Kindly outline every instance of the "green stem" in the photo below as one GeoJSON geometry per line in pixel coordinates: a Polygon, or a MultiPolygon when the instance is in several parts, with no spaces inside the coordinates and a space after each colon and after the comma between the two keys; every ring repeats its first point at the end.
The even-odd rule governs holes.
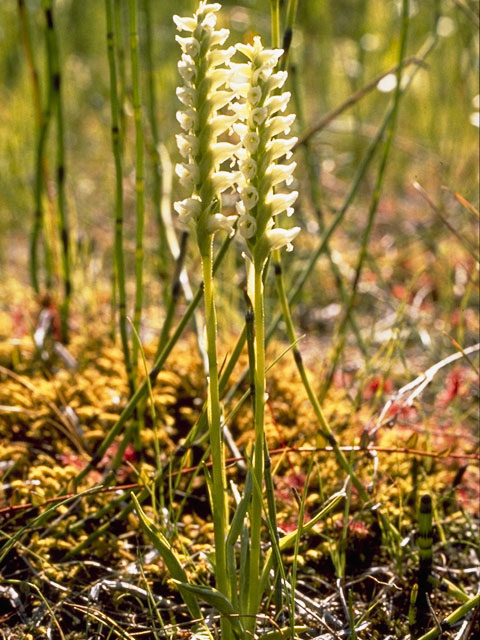
{"type": "Polygon", "coordinates": [[[265,391],[265,336],[263,298],[263,265],[254,265],[254,285],[253,298],[255,341],[255,363],[254,382],[255,400],[254,404],[255,446],[254,451],[253,470],[254,482],[258,489],[253,491],[250,513],[250,564],[249,568],[250,586],[248,601],[248,613],[251,617],[246,622],[246,626],[253,632],[255,625],[255,616],[258,611],[260,597],[258,577],[260,573],[260,549],[261,537],[262,491],[264,472],[264,413],[265,391]]]}
{"type": "Polygon", "coordinates": [[[69,224],[67,215],[65,185],[66,174],[65,155],[64,128],[63,103],[61,88],[61,71],[57,37],[54,24],[53,5],[53,0],[43,0],[42,4],[47,25],[47,55],[49,72],[53,93],[52,98],[56,116],[57,128],[57,149],[56,158],[57,190],[58,220],[58,229],[60,237],[64,291],[64,296],[60,307],[62,340],[68,342],[68,320],[72,286],[71,281],[71,269],[69,224]]]}
{"type": "MultiPolygon", "coordinates": [[[[43,188],[48,182],[48,173],[44,151],[49,122],[51,117],[52,91],[52,84],[48,80],[47,106],[44,113],[42,110],[39,77],[32,50],[32,41],[27,9],[25,5],[25,0],[17,0],[21,29],[22,41],[31,77],[34,102],[37,133],[35,168],[34,199],[34,221],[30,241],[30,274],[32,286],[37,294],[40,290],[39,283],[38,246],[40,234],[44,226],[42,195],[43,188]]],[[[47,235],[44,231],[46,279],[47,288],[52,286],[52,257],[47,235]]]]}
{"type": "Polygon", "coordinates": [[[112,148],[115,166],[115,228],[114,249],[115,281],[118,291],[119,327],[126,371],[131,394],[133,392],[132,369],[127,331],[126,294],[125,269],[123,246],[123,217],[124,213],[123,200],[123,160],[120,125],[120,108],[117,89],[117,68],[115,54],[117,35],[115,31],[112,0],[105,0],[107,36],[107,50],[109,67],[110,83],[111,126],[112,148]]]}
{"type": "Polygon", "coordinates": [[[280,45],[280,6],[279,0],[270,0],[271,10],[271,17],[272,39],[272,46],[277,49],[280,45]]]}
{"type": "MultiPolygon", "coordinates": [[[[130,40],[130,52],[132,79],[132,93],[135,129],[136,171],[136,235],[135,268],[136,289],[133,326],[140,335],[140,329],[143,295],[143,260],[144,256],[143,243],[145,209],[144,200],[144,141],[142,121],[142,110],[140,88],[139,56],[138,47],[139,38],[137,24],[137,0],[129,0],[130,40]]],[[[136,378],[136,369],[138,357],[138,343],[134,340],[132,352],[132,360],[134,379],[136,378]]]]}
{"type": "MultiPolygon", "coordinates": [[[[202,262],[204,285],[204,302],[205,306],[207,347],[209,373],[208,388],[207,412],[209,429],[209,437],[212,460],[212,473],[213,483],[212,494],[215,550],[215,569],[216,585],[218,590],[230,598],[226,550],[226,540],[228,524],[228,510],[224,447],[222,435],[218,372],[216,346],[217,342],[216,317],[214,301],[213,268],[213,237],[209,252],[202,254],[202,262]]],[[[231,637],[231,626],[228,619],[222,618],[222,638],[231,637]]]]}
{"type": "Polygon", "coordinates": [[[145,14],[145,50],[147,73],[147,96],[148,116],[150,128],[150,139],[147,146],[152,169],[153,185],[153,202],[155,217],[157,222],[159,235],[159,248],[158,252],[160,277],[163,283],[168,283],[168,246],[165,227],[161,213],[162,181],[160,159],[158,148],[160,140],[157,118],[157,102],[154,79],[152,22],[153,24],[152,7],[152,0],[144,0],[145,14]]]}

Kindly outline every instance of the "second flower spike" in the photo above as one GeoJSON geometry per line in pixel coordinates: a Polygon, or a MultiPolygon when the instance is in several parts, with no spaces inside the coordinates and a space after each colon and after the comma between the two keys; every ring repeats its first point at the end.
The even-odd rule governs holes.
{"type": "Polygon", "coordinates": [[[241,201],[237,206],[239,217],[238,227],[248,246],[249,256],[258,267],[262,267],[270,251],[285,246],[290,250],[292,240],[300,230],[299,226],[288,230],[273,227],[273,217],[284,211],[290,216],[293,211],[292,206],[298,195],[295,191],[285,194],[280,193],[274,194],[274,187],[284,182],[288,185],[292,182],[296,163],[282,164],[276,161],[289,158],[297,138],[286,138],[295,117],[278,115],[285,111],[290,97],[288,92],[273,94],[275,90],[283,87],[288,74],[283,71],[273,72],[282,53],[282,49],[264,49],[260,37],[255,37],[253,44],[239,44],[235,47],[248,59],[247,63],[229,63],[232,74],[230,82],[241,100],[233,107],[240,121],[233,126],[241,141],[241,147],[237,152],[241,175],[239,186],[241,201]],[[278,138],[279,133],[285,137],[278,138]]]}

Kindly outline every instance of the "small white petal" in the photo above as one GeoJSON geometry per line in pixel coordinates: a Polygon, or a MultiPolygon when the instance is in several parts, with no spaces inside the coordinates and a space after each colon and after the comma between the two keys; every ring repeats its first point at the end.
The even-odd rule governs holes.
{"type": "Polygon", "coordinates": [[[190,107],[194,107],[196,92],[192,87],[177,87],[176,94],[178,98],[185,106],[190,107]]]}
{"type": "Polygon", "coordinates": [[[217,213],[209,216],[207,221],[206,228],[209,233],[215,233],[216,231],[223,230],[227,231],[230,237],[234,235],[235,231],[233,224],[237,221],[237,216],[225,216],[219,213],[217,213]]]}
{"type": "Polygon", "coordinates": [[[173,19],[179,31],[194,31],[197,25],[197,21],[196,18],[190,17],[181,17],[177,15],[173,15],[173,19]]]}
{"type": "Polygon", "coordinates": [[[253,106],[254,106],[259,103],[262,97],[262,91],[260,86],[251,86],[248,91],[247,98],[248,102],[253,106]]]}
{"type": "Polygon", "coordinates": [[[221,69],[213,69],[209,71],[206,79],[209,83],[209,91],[214,91],[223,84],[229,80],[229,69],[219,68],[221,69]]]}
{"type": "Polygon", "coordinates": [[[216,16],[212,13],[208,13],[204,15],[204,16],[201,20],[201,21],[200,25],[202,30],[207,33],[213,33],[213,30],[216,25],[216,16]]]}
{"type": "Polygon", "coordinates": [[[246,56],[249,60],[253,60],[254,56],[256,55],[256,51],[254,46],[249,44],[238,43],[235,45],[236,49],[246,56]]]}
{"type": "Polygon", "coordinates": [[[213,160],[215,164],[220,164],[226,160],[226,159],[234,157],[237,146],[233,144],[225,142],[221,142],[219,143],[213,144],[211,148],[213,153],[213,160]]]}
{"type": "Polygon", "coordinates": [[[268,114],[267,107],[262,107],[260,108],[256,108],[251,111],[249,119],[249,124],[256,127],[261,126],[266,119],[268,114]]]}
{"type": "Polygon", "coordinates": [[[274,216],[286,210],[288,213],[293,210],[292,205],[296,200],[298,196],[298,191],[293,191],[287,194],[282,194],[278,193],[266,199],[266,204],[271,206],[271,215],[274,216]]]}
{"type": "Polygon", "coordinates": [[[259,195],[257,189],[252,185],[247,185],[241,189],[241,195],[242,201],[246,210],[248,211],[254,208],[257,203],[259,199],[259,195]]]}
{"type": "Polygon", "coordinates": [[[236,182],[238,178],[238,174],[234,172],[223,171],[219,171],[213,174],[212,179],[214,190],[218,193],[220,193],[232,186],[236,182]]]}
{"type": "Polygon", "coordinates": [[[182,54],[181,60],[179,61],[177,66],[180,74],[185,83],[189,85],[194,81],[197,75],[197,69],[193,60],[190,55],[182,54]]]}
{"type": "Polygon", "coordinates": [[[295,137],[287,139],[275,139],[270,141],[266,146],[267,153],[270,161],[273,161],[285,155],[288,160],[292,156],[291,149],[296,143],[298,139],[295,137]]]}
{"type": "Polygon", "coordinates": [[[228,129],[235,123],[236,117],[235,115],[218,115],[210,119],[209,124],[212,130],[212,136],[218,136],[222,133],[228,129]]]}
{"type": "Polygon", "coordinates": [[[252,180],[255,176],[257,172],[257,164],[251,157],[246,157],[245,160],[241,161],[240,166],[240,170],[246,181],[252,180]]]}
{"type": "Polygon", "coordinates": [[[203,15],[210,12],[217,12],[221,10],[221,4],[219,3],[208,3],[204,0],[201,0],[201,1],[198,8],[196,13],[199,15],[203,15]]]}
{"type": "Polygon", "coordinates": [[[175,36],[176,41],[180,44],[183,53],[190,55],[192,58],[196,58],[200,51],[200,44],[196,38],[192,37],[188,37],[184,38],[179,35],[175,36]]]}
{"type": "Polygon", "coordinates": [[[283,94],[277,95],[272,96],[267,99],[265,105],[267,108],[270,116],[278,111],[284,112],[286,108],[291,95],[290,92],[284,92],[283,94]]]}
{"type": "Polygon", "coordinates": [[[270,76],[268,83],[268,92],[271,92],[278,88],[281,88],[285,84],[288,74],[286,71],[278,71],[270,76]]]}
{"type": "Polygon", "coordinates": [[[293,180],[292,174],[296,166],[296,162],[293,162],[287,165],[272,165],[267,169],[266,176],[268,179],[268,183],[270,187],[274,186],[279,183],[285,181],[288,186],[293,180]]]}
{"type": "Polygon", "coordinates": [[[248,127],[245,124],[241,123],[234,123],[232,129],[233,127],[234,132],[241,138],[242,138],[246,135],[248,131],[248,127]]]}
{"type": "Polygon", "coordinates": [[[173,204],[175,211],[179,214],[179,218],[182,223],[186,224],[189,220],[198,218],[201,212],[201,202],[197,199],[192,198],[188,198],[181,201],[178,201],[173,204]]]}
{"type": "Polygon", "coordinates": [[[265,132],[269,139],[280,133],[284,133],[287,135],[289,134],[291,126],[295,120],[295,114],[290,114],[286,116],[276,116],[271,118],[267,121],[265,126],[266,130],[265,132]]]}
{"type": "Polygon", "coordinates": [[[221,46],[224,44],[229,35],[229,30],[227,29],[219,29],[221,30],[213,31],[210,38],[210,46],[220,45],[221,46]]]}
{"type": "Polygon", "coordinates": [[[283,53],[283,49],[265,49],[258,53],[255,58],[255,65],[260,66],[274,67],[277,63],[283,53]]]}
{"type": "Polygon", "coordinates": [[[222,49],[214,49],[209,51],[208,56],[208,61],[211,67],[215,67],[219,65],[227,62],[235,52],[235,47],[230,47],[224,50],[222,49]]]}
{"type": "Polygon", "coordinates": [[[199,168],[196,164],[178,163],[175,168],[176,173],[179,177],[181,185],[187,188],[192,189],[198,183],[200,176],[200,172],[199,168]]]}
{"type": "Polygon", "coordinates": [[[257,133],[249,131],[244,137],[242,141],[246,149],[251,153],[255,153],[258,147],[260,139],[257,133]]]}
{"type": "Polygon", "coordinates": [[[252,84],[255,85],[259,83],[259,82],[266,83],[269,79],[272,74],[272,67],[263,65],[252,73],[252,84]]]}
{"type": "Polygon", "coordinates": [[[266,231],[267,241],[271,250],[276,250],[286,246],[287,251],[292,251],[293,249],[292,240],[298,235],[301,230],[301,227],[294,227],[290,229],[275,228],[266,231]]]}
{"type": "Polygon", "coordinates": [[[213,109],[218,110],[222,108],[226,105],[229,104],[234,97],[234,94],[230,91],[216,91],[208,97],[209,102],[212,106],[213,109]]]}
{"type": "Polygon", "coordinates": [[[255,235],[257,228],[257,224],[255,219],[252,215],[248,214],[244,214],[239,217],[238,222],[238,228],[241,235],[246,239],[250,239],[255,235]]]}
{"type": "Polygon", "coordinates": [[[177,111],[176,116],[177,120],[184,131],[188,131],[194,129],[197,125],[197,116],[196,112],[190,109],[183,111],[177,111]]]}
{"type": "Polygon", "coordinates": [[[198,140],[195,136],[184,134],[177,134],[176,136],[177,146],[182,157],[187,158],[191,155],[195,155],[198,151],[198,140]]]}

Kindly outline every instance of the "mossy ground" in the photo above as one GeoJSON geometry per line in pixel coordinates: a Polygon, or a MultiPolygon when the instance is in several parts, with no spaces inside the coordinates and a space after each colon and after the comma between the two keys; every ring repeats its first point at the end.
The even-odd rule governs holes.
{"type": "MultiPolygon", "coordinates": [[[[3,542],[18,536],[2,562],[3,587],[0,596],[0,627],[5,638],[60,638],[64,638],[162,637],[162,624],[174,638],[189,630],[188,619],[163,564],[141,532],[135,515],[118,516],[129,502],[129,492],[151,486],[152,498],[144,502],[145,511],[160,524],[180,555],[192,581],[211,583],[212,523],[201,461],[205,452],[205,443],[179,457],[177,448],[200,416],[205,396],[205,378],[194,335],[187,335],[178,343],[153,389],[157,429],[164,479],[154,488],[155,438],[150,406],[145,406],[139,440],[125,450],[113,488],[73,499],[51,511],[39,525],[38,518],[64,494],[81,493],[100,481],[117,451],[118,441],[112,445],[96,469],[77,487],[73,482],[124,408],[128,390],[121,349],[110,337],[108,308],[91,320],[88,331],[74,331],[68,348],[79,366],[70,372],[57,360],[41,362],[30,335],[38,312],[35,301],[15,292],[3,306],[0,318],[2,344],[0,356],[0,467],[2,475],[0,513],[3,542]]],[[[303,538],[296,561],[299,593],[311,600],[297,603],[298,618],[320,634],[344,627],[346,613],[339,589],[351,600],[355,618],[366,616],[356,635],[360,638],[404,637],[408,632],[408,602],[418,563],[415,535],[419,495],[429,491],[434,505],[434,565],[437,572],[473,595],[478,571],[478,464],[475,431],[469,414],[476,376],[468,364],[455,364],[444,371],[429,391],[410,407],[396,405],[370,441],[364,435],[376,428],[381,409],[392,393],[406,382],[393,373],[387,380],[375,375],[358,380],[347,371],[339,371],[323,404],[328,419],[342,446],[366,444],[378,450],[348,452],[361,480],[371,493],[371,505],[363,505],[353,488],[348,513],[341,507],[303,538]],[[378,503],[401,535],[401,545],[382,536],[373,505],[378,503]]],[[[266,432],[272,463],[279,528],[287,533],[297,527],[300,501],[305,497],[305,523],[345,481],[332,454],[318,438],[318,426],[290,352],[269,372],[266,432]]],[[[228,426],[242,454],[252,441],[252,419],[248,400],[228,426]]],[[[432,605],[439,620],[460,604],[438,588],[432,592],[432,605]]],[[[235,459],[229,465],[229,479],[241,487],[245,476],[235,459]]],[[[268,353],[270,363],[284,350],[285,344],[271,343],[268,353]]],[[[323,375],[307,352],[312,380],[320,380],[323,375]]],[[[294,558],[291,551],[283,555],[287,572],[291,572],[294,558]]],[[[156,344],[145,344],[145,354],[151,363],[156,344]]],[[[232,378],[239,375],[246,361],[243,357],[232,378]]],[[[265,601],[264,614],[270,613],[271,603],[265,601]]]]}

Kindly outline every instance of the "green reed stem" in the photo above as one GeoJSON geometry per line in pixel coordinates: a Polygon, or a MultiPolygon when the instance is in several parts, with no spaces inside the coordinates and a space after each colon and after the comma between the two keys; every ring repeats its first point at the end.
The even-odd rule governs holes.
{"type": "Polygon", "coordinates": [[[159,270],[162,281],[166,281],[168,274],[168,246],[165,227],[161,213],[162,181],[160,159],[158,148],[160,140],[157,117],[157,98],[155,89],[153,55],[153,42],[152,27],[153,23],[152,6],[152,0],[144,0],[145,16],[145,49],[147,80],[147,110],[150,129],[150,138],[147,145],[152,171],[152,181],[154,214],[157,222],[159,237],[159,270]]]}
{"type": "Polygon", "coordinates": [[[122,155],[124,150],[126,135],[126,113],[125,109],[126,99],[126,75],[125,52],[124,36],[125,30],[125,24],[123,8],[123,0],[114,0],[114,4],[113,8],[114,14],[115,47],[118,82],[117,97],[119,105],[119,116],[120,140],[122,155]]]}
{"type": "MultiPolygon", "coordinates": [[[[206,322],[206,330],[209,377],[208,382],[208,389],[207,410],[209,430],[209,438],[212,460],[212,492],[215,553],[215,577],[218,590],[230,598],[230,588],[226,552],[226,541],[228,525],[228,509],[225,458],[225,453],[222,433],[217,358],[217,340],[216,317],[214,301],[213,266],[213,236],[208,253],[202,252],[202,260],[206,322]]],[[[232,633],[231,625],[228,619],[222,618],[222,638],[230,638],[232,633]]]]}
{"type": "Polygon", "coordinates": [[[123,247],[123,228],[124,216],[123,193],[123,158],[120,123],[120,108],[117,87],[117,66],[115,54],[116,44],[118,35],[115,29],[113,7],[112,0],[105,0],[107,36],[107,48],[110,82],[111,129],[112,145],[115,167],[115,228],[114,249],[115,281],[118,292],[119,324],[122,347],[127,376],[131,393],[133,393],[132,366],[128,341],[127,326],[126,291],[125,265],[123,247]]]}
{"type": "Polygon", "coordinates": [[[52,106],[55,112],[57,128],[56,172],[57,182],[58,229],[60,237],[63,276],[64,294],[60,307],[62,340],[68,341],[68,325],[69,309],[72,290],[71,275],[71,267],[69,225],[67,213],[65,187],[66,174],[63,105],[61,86],[61,74],[58,41],[54,23],[53,0],[43,0],[42,5],[44,11],[47,27],[46,37],[47,41],[47,56],[50,81],[52,88],[52,106]]]}
{"type": "MultiPolygon", "coordinates": [[[[136,289],[133,324],[137,332],[140,333],[140,328],[143,298],[143,263],[144,259],[143,240],[145,213],[144,188],[144,140],[142,118],[139,59],[139,40],[137,22],[137,0],[129,0],[130,42],[130,56],[132,79],[132,95],[135,129],[135,143],[136,175],[135,179],[136,193],[136,235],[135,268],[136,289]]],[[[137,374],[136,370],[138,358],[138,343],[134,340],[132,352],[132,360],[134,380],[137,374]]]]}
{"type": "Polygon", "coordinates": [[[48,172],[44,151],[49,122],[51,117],[52,94],[53,95],[51,82],[47,82],[48,86],[47,105],[44,113],[42,108],[40,90],[39,76],[32,50],[32,41],[27,9],[25,5],[25,0],[18,0],[18,9],[21,29],[22,41],[31,77],[37,135],[35,162],[34,202],[34,222],[30,239],[30,277],[33,289],[38,294],[40,290],[39,281],[38,246],[40,233],[43,229],[43,239],[45,254],[46,282],[47,288],[52,287],[53,273],[52,257],[47,235],[44,229],[44,223],[42,197],[44,186],[48,184],[48,172]]]}
{"type": "Polygon", "coordinates": [[[332,382],[338,363],[339,359],[344,347],[346,338],[346,327],[356,303],[359,283],[364,263],[367,256],[369,241],[377,211],[386,170],[387,163],[393,143],[402,91],[401,85],[403,66],[406,50],[409,22],[409,0],[402,0],[402,19],[398,63],[396,78],[397,82],[393,99],[392,113],[389,123],[387,136],[377,175],[377,178],[364,232],[350,297],[337,333],[337,343],[332,354],[332,363],[329,373],[321,391],[321,398],[324,398],[332,382]]]}
{"type": "Polygon", "coordinates": [[[430,494],[425,494],[421,497],[418,516],[418,533],[417,542],[419,554],[419,565],[417,579],[417,590],[415,604],[415,618],[413,624],[410,622],[412,638],[417,637],[421,632],[425,630],[428,614],[428,597],[432,587],[430,576],[433,556],[432,551],[432,500],[430,494]]]}
{"type": "Polygon", "coordinates": [[[272,45],[274,48],[278,48],[280,45],[280,4],[279,0],[270,0],[271,16],[272,45]]]}

